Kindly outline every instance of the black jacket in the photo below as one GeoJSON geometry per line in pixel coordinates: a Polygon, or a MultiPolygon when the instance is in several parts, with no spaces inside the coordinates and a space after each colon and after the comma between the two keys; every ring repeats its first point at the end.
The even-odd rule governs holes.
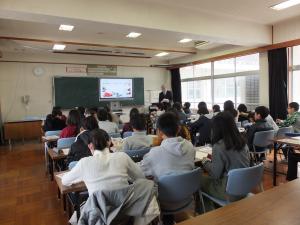
{"type": "Polygon", "coordinates": [[[256,121],[252,126],[250,126],[247,132],[248,146],[250,151],[253,151],[253,143],[254,137],[256,132],[272,130],[274,129],[264,120],[258,120],[260,121],[256,121]]]}
{"type": "Polygon", "coordinates": [[[160,104],[163,99],[168,99],[170,102],[170,104],[173,100],[173,96],[171,91],[166,91],[166,93],[165,95],[162,91],[159,95],[159,102],[160,104]]]}
{"type": "Polygon", "coordinates": [[[44,132],[49,131],[61,130],[65,128],[66,126],[66,125],[65,121],[60,119],[56,117],[54,117],[50,114],[48,115],[47,115],[43,128],[44,132]]]}
{"type": "Polygon", "coordinates": [[[92,156],[92,155],[89,148],[88,147],[90,136],[90,132],[88,131],[84,131],[84,132],[80,134],[77,138],[76,142],[74,142],[71,146],[67,159],[67,165],[74,161],[78,161],[82,158],[90,156],[92,156]]]}
{"type": "Polygon", "coordinates": [[[211,119],[204,115],[200,115],[199,119],[195,122],[191,124],[190,125],[190,130],[192,134],[193,140],[193,144],[197,146],[202,146],[208,143],[211,143],[211,129],[212,123],[211,119]],[[198,134],[200,135],[197,135],[198,134]]]}

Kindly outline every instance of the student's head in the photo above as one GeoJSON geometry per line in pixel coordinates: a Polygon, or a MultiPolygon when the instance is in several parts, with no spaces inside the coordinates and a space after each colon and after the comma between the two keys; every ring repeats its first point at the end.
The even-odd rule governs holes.
{"type": "Polygon", "coordinates": [[[111,142],[110,138],[106,131],[98,128],[91,131],[90,136],[89,144],[88,146],[92,154],[94,154],[94,151],[97,150],[102,151],[108,147],[110,146],[111,142]]]}
{"type": "Polygon", "coordinates": [[[219,105],[214,105],[213,108],[212,108],[214,113],[216,113],[221,112],[220,107],[219,105]]]}
{"type": "Polygon", "coordinates": [[[287,111],[288,109],[288,113],[289,115],[293,114],[293,113],[298,111],[299,109],[299,104],[296,102],[292,102],[290,103],[289,103],[288,107],[287,111]]]}
{"type": "Polygon", "coordinates": [[[187,109],[189,109],[191,105],[190,102],[185,102],[184,104],[184,108],[187,109]]]}
{"type": "Polygon", "coordinates": [[[81,117],[84,117],[85,112],[85,108],[83,106],[79,106],[77,110],[79,111],[81,117]]]}
{"type": "Polygon", "coordinates": [[[87,116],[89,117],[85,117],[82,121],[82,128],[85,130],[91,131],[97,128],[99,128],[98,123],[95,117],[93,116],[87,116]]]}
{"type": "Polygon", "coordinates": [[[166,112],[159,117],[157,121],[157,127],[159,134],[160,135],[164,138],[163,139],[174,137],[176,137],[179,130],[179,120],[177,116],[174,113],[170,112],[166,112]]]}
{"type": "Polygon", "coordinates": [[[144,114],[139,114],[134,116],[130,119],[130,123],[134,131],[144,131],[146,128],[146,119],[144,114]]]}
{"type": "Polygon", "coordinates": [[[67,125],[72,126],[76,126],[78,129],[79,131],[80,124],[81,118],[80,120],[80,115],[78,110],[72,109],[74,110],[70,110],[67,120],[67,125]]]}
{"type": "Polygon", "coordinates": [[[135,116],[139,114],[139,110],[136,108],[132,108],[130,111],[129,115],[130,119],[135,116]]]}
{"type": "Polygon", "coordinates": [[[224,111],[226,111],[232,114],[233,117],[237,117],[238,113],[235,109],[234,107],[234,103],[230,100],[228,100],[224,102],[224,111]]]}
{"type": "Polygon", "coordinates": [[[181,111],[182,110],[182,106],[181,103],[177,102],[176,101],[173,105],[173,108],[177,110],[177,111],[181,111]]]}
{"type": "Polygon", "coordinates": [[[269,114],[269,109],[267,107],[263,106],[258,106],[257,108],[256,106],[255,113],[255,121],[262,120],[264,120],[269,114]]]}
{"type": "Polygon", "coordinates": [[[224,111],[230,111],[235,110],[234,107],[234,103],[230,100],[228,100],[224,102],[224,111]]]}
{"type": "Polygon", "coordinates": [[[212,120],[212,143],[213,145],[220,141],[221,139],[224,142],[226,150],[228,150],[233,149],[238,151],[242,150],[246,143],[239,132],[239,131],[234,120],[234,118],[231,113],[227,112],[221,112],[216,115],[212,120]]]}
{"type": "Polygon", "coordinates": [[[248,114],[248,118],[249,122],[254,123],[255,121],[255,113],[253,112],[249,112],[248,114]]]}
{"type": "Polygon", "coordinates": [[[98,120],[101,121],[107,121],[109,118],[107,110],[103,109],[99,109],[97,113],[98,120]]]}
{"type": "Polygon", "coordinates": [[[109,114],[111,111],[110,107],[106,105],[105,107],[104,105],[104,108],[109,114]]]}
{"type": "Polygon", "coordinates": [[[52,113],[52,117],[56,117],[59,118],[62,116],[62,113],[60,109],[57,109],[53,108],[51,115],[52,113]]]}
{"type": "Polygon", "coordinates": [[[202,115],[209,114],[209,112],[207,108],[207,106],[205,102],[200,102],[198,105],[198,114],[202,115]]]}
{"type": "Polygon", "coordinates": [[[239,104],[238,108],[237,109],[240,113],[243,112],[243,113],[247,113],[248,112],[247,107],[245,104],[239,104]]]}

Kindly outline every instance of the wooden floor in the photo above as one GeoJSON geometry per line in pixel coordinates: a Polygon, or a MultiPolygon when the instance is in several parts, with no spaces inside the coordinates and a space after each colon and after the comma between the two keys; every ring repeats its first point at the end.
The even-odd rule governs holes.
{"type": "MultiPolygon", "coordinates": [[[[11,225],[60,225],[67,224],[68,219],[66,215],[63,211],[61,201],[57,199],[57,191],[55,181],[51,182],[45,173],[45,167],[43,150],[43,146],[41,143],[34,142],[23,144],[20,143],[14,144],[11,152],[7,146],[0,146],[0,224],[11,225]]],[[[272,172],[265,172],[264,179],[264,188],[267,189],[272,188],[272,172]]],[[[278,183],[285,183],[285,177],[283,176],[278,176],[278,183]]],[[[179,216],[177,220],[183,220],[184,216],[179,216]]],[[[279,170],[286,170],[284,167],[279,170]]]]}

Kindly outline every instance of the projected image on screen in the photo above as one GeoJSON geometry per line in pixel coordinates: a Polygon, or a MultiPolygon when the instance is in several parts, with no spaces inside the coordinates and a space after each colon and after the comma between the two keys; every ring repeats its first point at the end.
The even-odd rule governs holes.
{"type": "Polygon", "coordinates": [[[133,90],[132,79],[100,79],[100,99],[118,99],[129,98],[133,98],[133,90]]]}

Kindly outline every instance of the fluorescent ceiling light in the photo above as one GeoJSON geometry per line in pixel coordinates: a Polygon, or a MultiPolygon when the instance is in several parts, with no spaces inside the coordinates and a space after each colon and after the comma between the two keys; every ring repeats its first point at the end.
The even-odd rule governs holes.
{"type": "Polygon", "coordinates": [[[162,52],[157,54],[154,56],[161,57],[168,55],[169,53],[166,52],[162,52]]]}
{"type": "Polygon", "coordinates": [[[288,0],[286,1],[285,1],[281,3],[277,4],[273,6],[271,6],[272,9],[277,10],[281,10],[294,6],[298,4],[300,4],[300,0],[288,0]]]}
{"type": "Polygon", "coordinates": [[[131,38],[136,38],[142,35],[141,34],[141,33],[134,32],[130,32],[126,37],[131,38]]]}
{"type": "Polygon", "coordinates": [[[61,24],[59,28],[59,30],[66,31],[71,31],[75,28],[74,27],[73,25],[69,25],[61,24]]]}
{"type": "Polygon", "coordinates": [[[67,45],[59,44],[54,44],[53,49],[54,50],[64,50],[66,46],[67,45]]]}
{"type": "Polygon", "coordinates": [[[192,41],[192,39],[186,38],[182,39],[178,42],[181,43],[187,43],[192,41]]]}

